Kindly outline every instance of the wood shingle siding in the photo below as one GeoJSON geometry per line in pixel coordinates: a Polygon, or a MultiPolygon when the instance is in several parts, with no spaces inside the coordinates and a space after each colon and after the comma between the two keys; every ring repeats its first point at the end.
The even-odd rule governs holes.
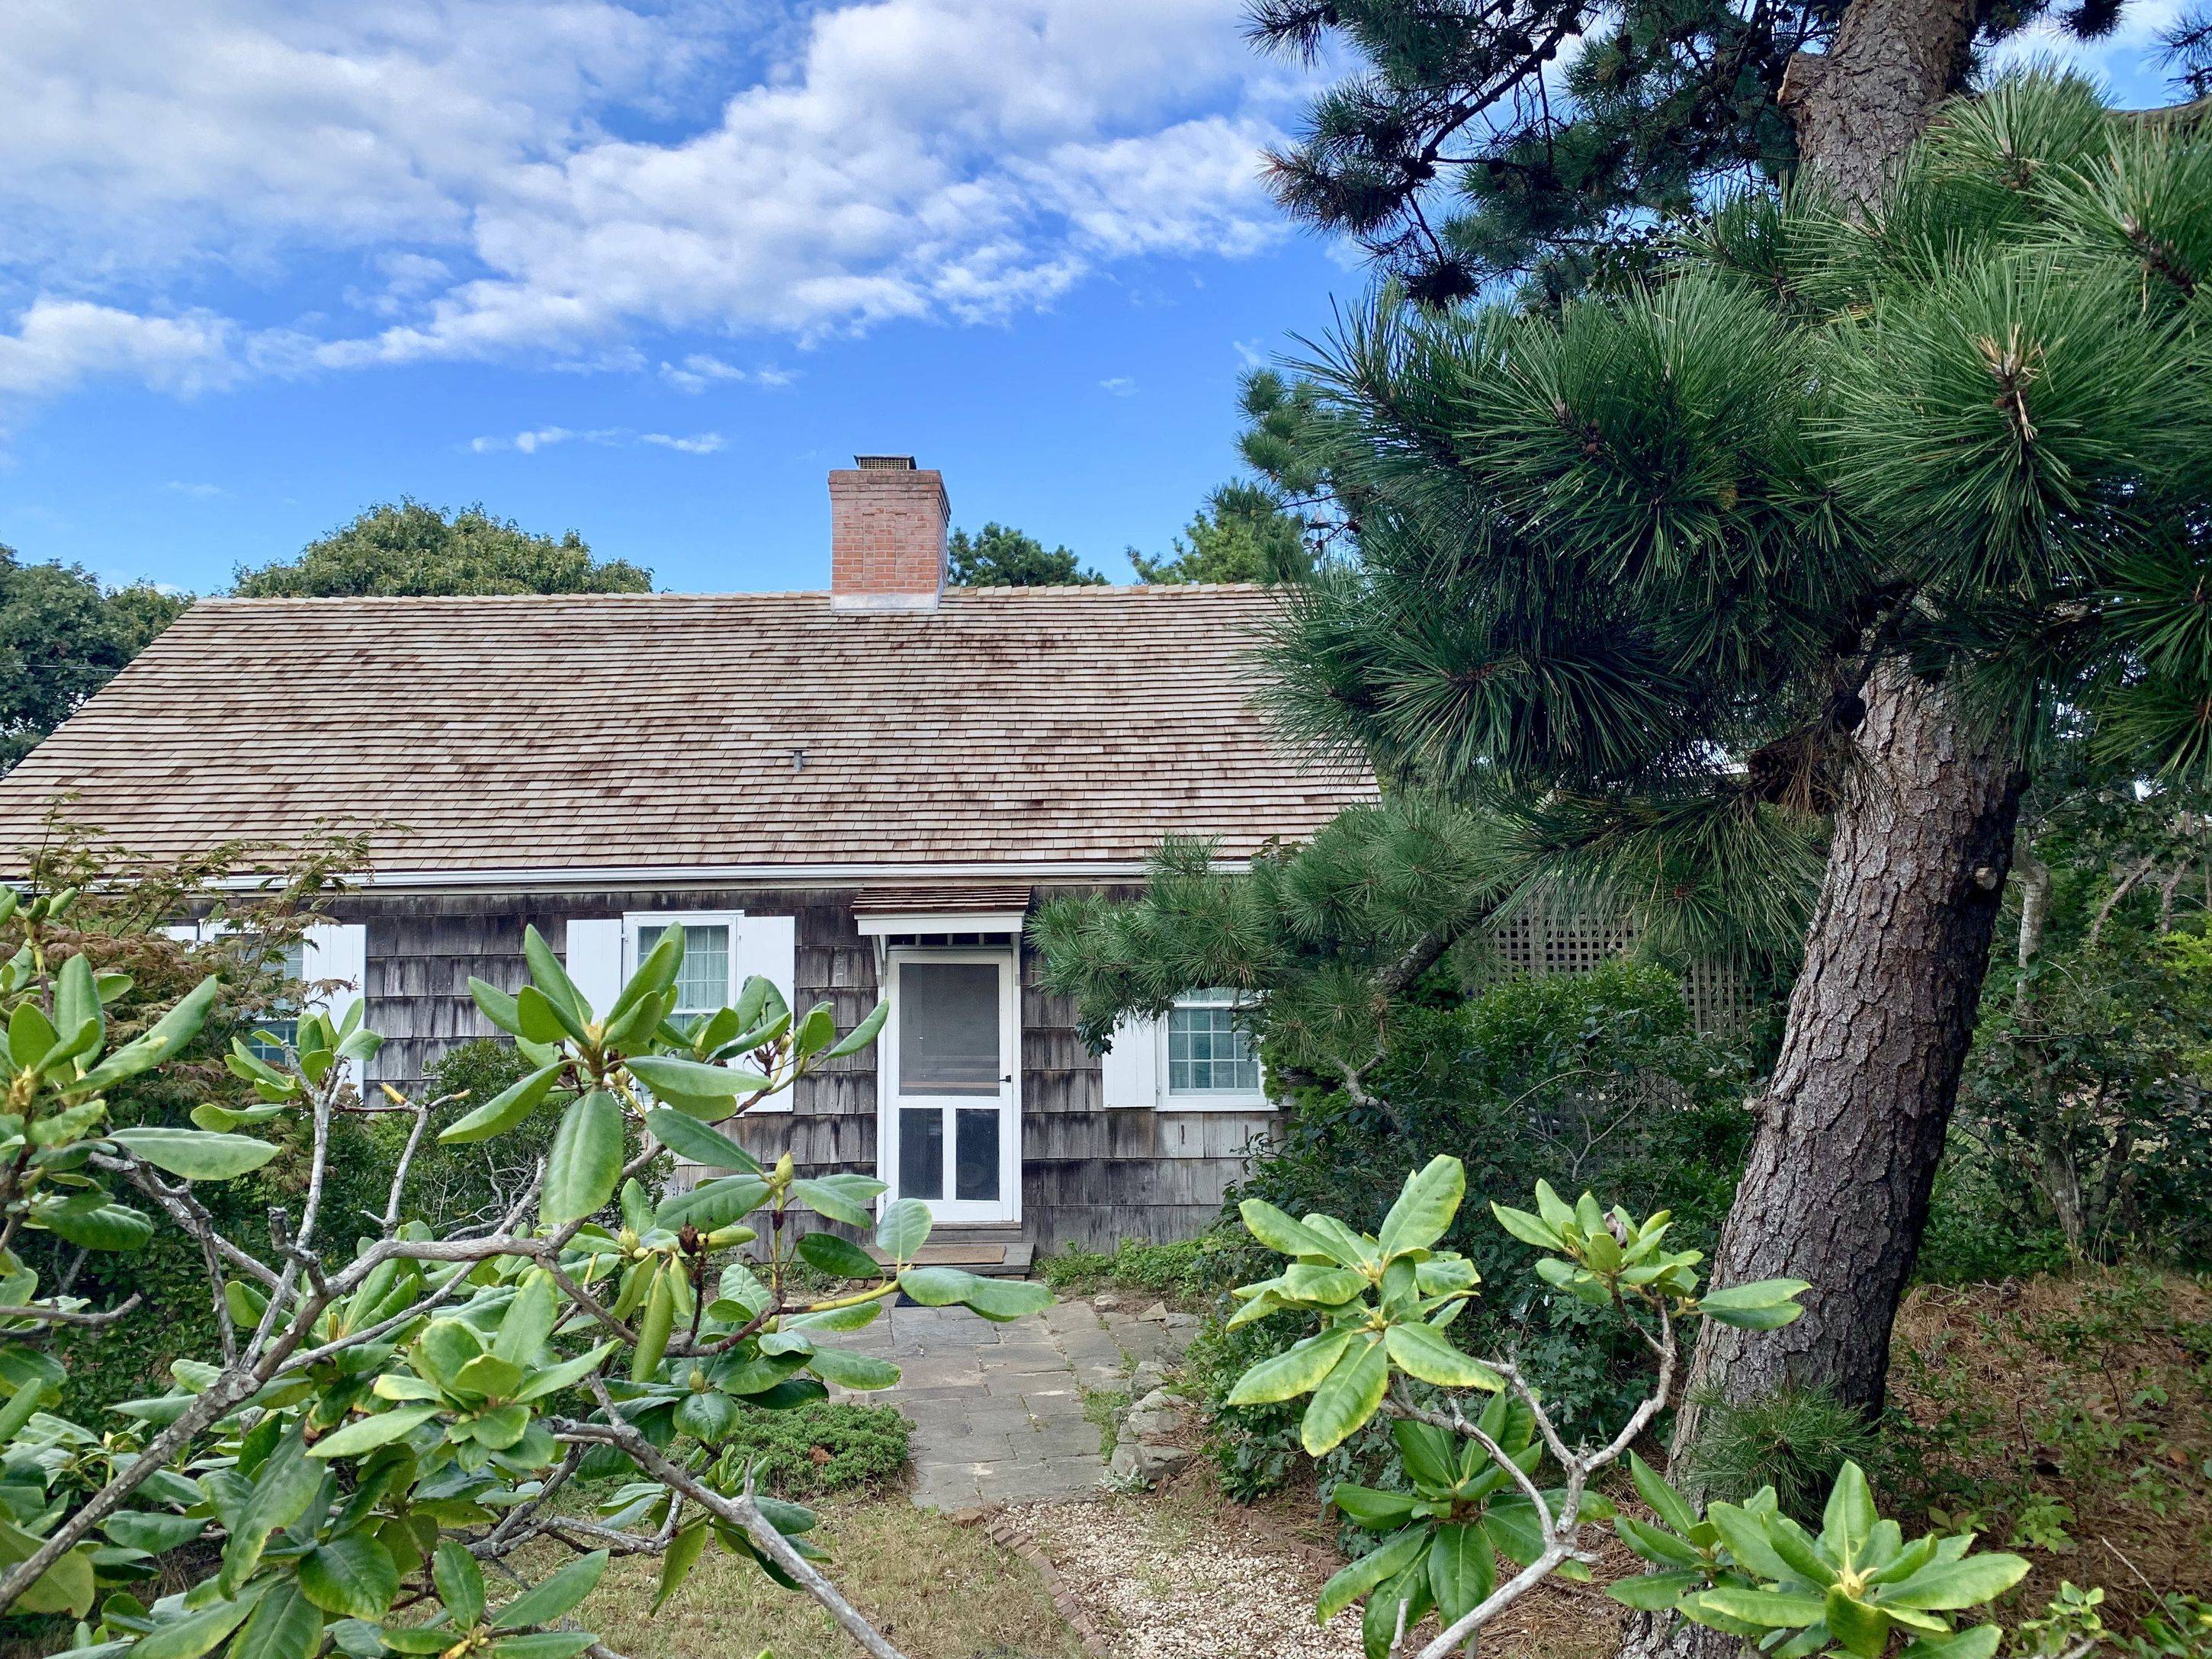
{"type": "MultiPolygon", "coordinates": [[[[794,984],[799,1007],[830,1000],[841,1028],[857,1024],[878,1000],[875,945],[858,933],[851,907],[856,889],[693,889],[563,895],[359,894],[336,905],[333,918],[367,925],[366,1019],[387,1037],[370,1079],[416,1094],[439,1057],[461,1042],[495,1035],[467,994],[471,975],[511,991],[524,982],[523,928],[533,924],[562,951],[570,918],[614,918],[632,912],[726,910],[795,917],[794,984]]],[[[1248,1147],[1272,1121],[1267,1112],[1184,1112],[1103,1109],[1100,1065],[1075,1033],[1072,1005],[1038,988],[1036,954],[1024,944],[1021,950],[1023,1234],[1042,1248],[1110,1248],[1122,1237],[1173,1238],[1198,1231],[1218,1217],[1227,1187],[1242,1176],[1248,1147]]],[[[789,1150],[805,1172],[875,1168],[878,1102],[874,1050],[832,1062],[793,1091],[793,1111],[740,1121],[741,1140],[766,1161],[789,1150]]]]}

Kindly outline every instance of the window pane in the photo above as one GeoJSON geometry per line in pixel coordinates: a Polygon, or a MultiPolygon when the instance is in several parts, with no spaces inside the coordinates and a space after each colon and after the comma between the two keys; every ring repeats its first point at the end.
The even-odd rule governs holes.
{"type": "Polygon", "coordinates": [[[899,1176],[898,1196],[919,1199],[941,1199],[943,1195],[944,1140],[944,1109],[933,1107],[902,1107],[899,1115],[899,1176]]]}
{"type": "Polygon", "coordinates": [[[927,1095],[996,1095],[1000,1089],[1001,1066],[998,966],[994,964],[908,961],[899,968],[899,1084],[902,1093],[927,1095]]]}
{"type": "Polygon", "coordinates": [[[994,1200],[1000,1197],[1000,1175],[1001,1109],[994,1107],[986,1109],[963,1108],[957,1111],[955,1195],[957,1200],[994,1200]]]}
{"type": "MultiPolygon", "coordinates": [[[[731,1002],[731,929],[727,924],[680,924],[685,954],[674,986],[678,999],[671,1017],[681,1026],[702,1015],[716,1012],[731,1002]]],[[[641,963],[668,931],[668,925],[640,926],[637,932],[636,957],[641,963]]]]}
{"type": "Polygon", "coordinates": [[[1180,1002],[1170,1012],[1169,1028],[1169,1079],[1170,1093],[1200,1093],[1212,1091],[1256,1091],[1260,1087],[1259,1067],[1247,1033],[1236,1021],[1234,1009],[1220,994],[1205,994],[1180,1002]]]}
{"type": "MultiPolygon", "coordinates": [[[[296,1042],[298,1024],[295,1006],[289,994],[265,1010],[264,1017],[256,1022],[254,1031],[248,1038],[248,1050],[263,1061],[280,1065],[287,1060],[286,1047],[296,1042]]],[[[301,981],[306,970],[304,942],[295,940],[286,946],[282,971],[288,981],[301,981]]]]}

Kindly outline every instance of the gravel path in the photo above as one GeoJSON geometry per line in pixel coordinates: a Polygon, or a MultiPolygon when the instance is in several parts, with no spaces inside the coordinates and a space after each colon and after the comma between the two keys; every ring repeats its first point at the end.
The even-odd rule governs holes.
{"type": "Polygon", "coordinates": [[[1322,1627],[1314,1622],[1314,1597],[1328,1569],[1310,1553],[1267,1549],[1218,1516],[1208,1517],[1139,1496],[1111,1498],[1080,1505],[1037,1505],[1009,1511],[1045,1552],[1068,1589],[1109,1635],[1111,1659],[1358,1659],[1362,1650],[1356,1610],[1322,1627]]]}

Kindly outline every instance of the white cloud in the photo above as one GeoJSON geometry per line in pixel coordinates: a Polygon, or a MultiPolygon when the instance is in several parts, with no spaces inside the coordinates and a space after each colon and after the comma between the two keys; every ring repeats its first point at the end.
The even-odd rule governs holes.
{"type": "Polygon", "coordinates": [[[1138,389],[1137,383],[1133,378],[1123,376],[1114,376],[1098,381],[1100,388],[1118,398],[1127,398],[1133,395],[1138,389]]]}
{"type": "Polygon", "coordinates": [[[21,0],[0,10],[0,101],[11,113],[0,128],[0,200],[8,203],[12,257],[102,271],[208,258],[246,263],[294,241],[381,248],[394,241],[465,242],[472,197],[506,168],[590,139],[595,108],[610,100],[647,97],[682,76],[702,43],[696,32],[604,0],[21,0]]]}
{"type": "Polygon", "coordinates": [[[40,298],[19,315],[14,332],[0,332],[0,395],[20,397],[58,392],[92,375],[134,377],[153,388],[186,395],[229,381],[237,373],[234,325],[210,313],[195,311],[175,316],[149,315],[85,301],[40,298]]]}
{"type": "MultiPolygon", "coordinates": [[[[903,319],[983,321],[1050,302],[1106,264],[1140,258],[1249,255],[1279,233],[1255,166],[1292,86],[1249,53],[1232,0],[860,0],[771,15],[752,0],[21,0],[0,10],[0,293],[96,295],[151,313],[175,285],[213,267],[250,279],[287,310],[251,325],[205,319],[258,372],[340,369],[416,359],[508,356],[589,370],[650,366],[636,339],[684,331],[809,338],[903,319]],[[351,330],[323,314],[340,304],[372,325],[351,330]],[[333,264],[354,272],[317,294],[333,264]]],[[[687,392],[723,379],[773,386],[783,371],[672,353],[661,376],[687,392]]],[[[0,387],[68,380],[19,370],[0,387]]]]}
{"type": "Polygon", "coordinates": [[[794,373],[773,365],[747,370],[707,353],[689,354],[678,364],[663,361],[658,368],[662,380],[678,391],[695,394],[702,392],[711,382],[722,381],[748,384],[765,389],[775,389],[788,386],[798,378],[794,373]]]}
{"type": "Polygon", "coordinates": [[[219,496],[225,493],[221,486],[208,483],[171,480],[163,487],[168,491],[197,499],[209,499],[219,496]]]}
{"type": "Polygon", "coordinates": [[[627,447],[641,444],[667,448],[682,453],[704,455],[723,448],[725,440],[718,431],[683,436],[658,433],[638,433],[625,428],[578,429],[550,424],[507,435],[483,435],[470,440],[467,448],[477,454],[512,452],[527,455],[562,444],[579,443],[603,447],[627,447]]]}

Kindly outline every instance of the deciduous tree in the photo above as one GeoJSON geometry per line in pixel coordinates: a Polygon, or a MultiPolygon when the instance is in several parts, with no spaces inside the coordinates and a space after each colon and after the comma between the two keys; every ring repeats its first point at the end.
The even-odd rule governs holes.
{"type": "Polygon", "coordinates": [[[343,526],[308,544],[294,559],[236,572],[234,592],[243,597],[323,597],[650,592],[653,574],[625,561],[598,561],[579,533],[570,529],[558,538],[530,532],[476,505],[452,514],[404,496],[399,501],[372,507],[343,526]]]}
{"type": "Polygon", "coordinates": [[[0,773],[9,769],[143,649],[191,601],[143,583],[108,590],[82,566],[23,562],[14,550],[0,545],[0,773]]]}

